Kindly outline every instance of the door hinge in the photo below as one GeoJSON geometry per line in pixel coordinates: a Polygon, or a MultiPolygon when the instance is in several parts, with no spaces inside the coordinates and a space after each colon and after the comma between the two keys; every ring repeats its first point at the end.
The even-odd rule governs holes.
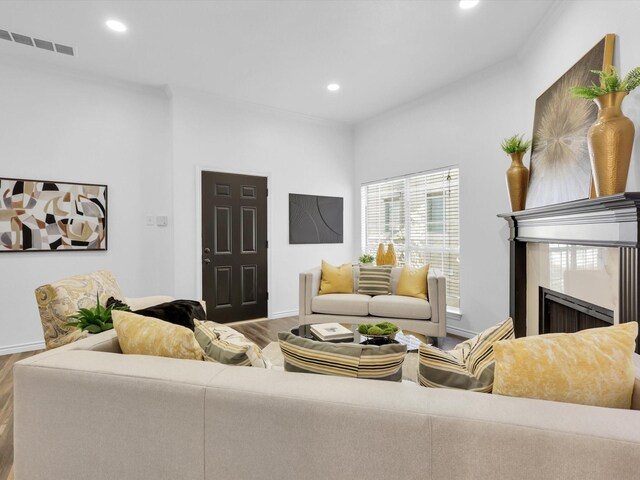
{"type": "Polygon", "coordinates": [[[266,248],[269,248],[269,244],[267,239],[266,244],[266,248]]]}
{"type": "Polygon", "coordinates": [[[266,190],[265,188],[266,195],[264,195],[268,197],[269,193],[268,187],[266,190]]]}
{"type": "Polygon", "coordinates": [[[267,300],[269,300],[269,292],[267,292],[266,295],[267,300]]]}

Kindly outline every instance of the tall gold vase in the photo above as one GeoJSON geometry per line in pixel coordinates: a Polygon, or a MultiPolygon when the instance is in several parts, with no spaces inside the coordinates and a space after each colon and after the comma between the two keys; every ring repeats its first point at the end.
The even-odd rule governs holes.
{"type": "Polygon", "coordinates": [[[633,122],[622,113],[621,104],[628,91],[608,93],[594,99],[599,109],[597,120],[590,128],[588,132],[588,145],[596,193],[598,197],[625,192],[635,132],[633,122]]]}
{"type": "Polygon", "coordinates": [[[380,243],[377,250],[376,259],[376,265],[380,266],[385,265],[385,252],[383,243],[380,243]]]}
{"type": "Polygon", "coordinates": [[[525,209],[526,200],[529,177],[529,170],[523,165],[522,160],[525,152],[516,152],[511,154],[512,162],[506,173],[506,180],[512,211],[519,211],[525,209]]]}
{"type": "Polygon", "coordinates": [[[388,243],[387,250],[385,254],[385,265],[388,265],[395,266],[397,261],[396,255],[394,247],[392,243],[388,243]]]}

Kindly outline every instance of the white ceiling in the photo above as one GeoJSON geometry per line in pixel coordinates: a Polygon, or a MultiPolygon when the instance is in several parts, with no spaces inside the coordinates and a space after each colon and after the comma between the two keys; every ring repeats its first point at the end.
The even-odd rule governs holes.
{"type": "Polygon", "coordinates": [[[270,0],[248,1],[56,1],[0,0],[0,29],[74,46],[79,54],[73,58],[0,39],[0,55],[20,57],[21,61],[47,63],[148,85],[177,85],[309,115],[349,123],[357,122],[417,98],[431,91],[514,55],[524,43],[554,2],[550,0],[482,0],[476,8],[466,11],[459,9],[457,0],[408,1],[282,1],[270,0]],[[114,34],[103,23],[109,18],[121,19],[130,29],[124,34],[114,34]],[[336,93],[327,92],[326,84],[338,82],[343,87],[336,93]]]}

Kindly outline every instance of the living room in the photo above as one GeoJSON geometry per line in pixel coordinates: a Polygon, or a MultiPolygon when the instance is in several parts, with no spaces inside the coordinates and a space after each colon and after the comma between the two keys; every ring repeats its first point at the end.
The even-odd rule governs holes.
{"type": "MultiPolygon", "coordinates": [[[[110,270],[127,298],[166,295],[181,299],[204,299],[202,178],[205,171],[267,178],[267,298],[259,329],[273,333],[296,326],[301,306],[300,275],[325,261],[333,265],[353,264],[382,239],[368,238],[363,230],[362,188],[387,180],[456,169],[459,174],[459,248],[453,252],[455,277],[447,278],[448,296],[458,284],[454,300],[447,297],[445,349],[520,314],[520,325],[531,326],[521,311],[538,302],[527,297],[515,277],[514,253],[512,217],[497,217],[512,211],[504,176],[512,160],[501,150],[501,141],[517,133],[532,138],[538,98],[610,33],[615,35],[612,63],[623,75],[640,65],[640,1],[482,1],[464,10],[458,1],[302,2],[286,1],[132,2],[0,1],[0,29],[12,34],[9,40],[0,38],[0,178],[108,186],[108,247],[88,252],[0,251],[2,270],[10,275],[0,290],[0,359],[19,354],[31,355],[46,348],[34,289],[75,275],[110,270]],[[292,244],[290,236],[290,194],[342,198],[342,242],[292,244]],[[14,33],[74,47],[74,56],[15,41],[14,33]],[[117,19],[126,30],[115,31],[104,24],[117,19]]],[[[599,467],[590,465],[594,476],[558,469],[555,477],[544,460],[518,460],[524,476],[501,474],[496,478],[598,478],[599,467]]],[[[0,414],[0,478],[35,479],[12,471],[12,432],[0,414]]],[[[622,435],[620,452],[635,454],[617,472],[637,471],[640,433],[622,435]]],[[[447,465],[423,478],[490,478],[456,466],[456,457],[449,457],[447,465]]],[[[639,153],[635,142],[624,192],[640,192],[639,153]]],[[[640,93],[631,91],[621,109],[635,125],[640,120],[640,93]]],[[[284,469],[284,478],[327,478],[317,464],[310,470],[284,469]]],[[[640,426],[637,417],[605,416],[594,423],[620,422],[640,426]]],[[[12,403],[5,375],[0,378],[1,409],[12,403]]],[[[389,421],[389,438],[414,436],[389,421]]],[[[564,417],[557,410],[541,406],[549,424],[564,417]]],[[[103,464],[93,478],[113,478],[115,471],[103,464]]],[[[518,414],[517,408],[505,403],[505,418],[485,420],[510,422],[507,413],[518,414]]],[[[541,439],[512,437],[514,443],[530,441],[535,452],[541,439]]],[[[225,478],[253,478],[249,472],[232,474],[227,469],[225,478]]],[[[352,472],[347,457],[335,461],[346,472],[352,472]]],[[[125,478],[148,478],[141,472],[120,473],[125,478]]],[[[587,410],[574,417],[576,423],[594,414],[587,410]]],[[[389,464],[401,465],[411,450],[389,464]]],[[[623,314],[612,307],[617,324],[623,314]]],[[[271,465],[261,467],[272,473],[280,470],[271,465]]],[[[231,457],[244,462],[248,455],[231,457]]]]}

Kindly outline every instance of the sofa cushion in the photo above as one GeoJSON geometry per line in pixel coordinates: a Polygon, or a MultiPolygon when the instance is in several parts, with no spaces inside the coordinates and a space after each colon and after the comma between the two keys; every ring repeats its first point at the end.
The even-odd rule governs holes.
{"type": "Polygon", "coordinates": [[[349,262],[339,266],[334,266],[322,260],[321,275],[321,284],[320,286],[319,295],[338,293],[351,293],[354,291],[353,286],[353,271],[352,266],[349,262]]]}
{"type": "Polygon", "coordinates": [[[374,316],[381,317],[426,320],[431,319],[431,307],[428,301],[423,299],[396,295],[389,295],[387,296],[378,296],[372,297],[369,303],[369,313],[374,316]]]}
{"type": "Polygon", "coordinates": [[[195,320],[195,337],[204,352],[204,359],[208,361],[241,366],[251,366],[261,368],[270,368],[271,364],[269,360],[263,356],[262,350],[253,342],[248,339],[243,335],[230,327],[209,321],[205,322],[195,320]]]}
{"type": "Polygon", "coordinates": [[[426,387],[453,388],[487,393],[492,391],[494,380],[494,369],[495,365],[493,348],[497,341],[514,338],[514,331],[512,319],[510,318],[486,330],[475,337],[459,344],[451,351],[444,351],[432,346],[423,344],[419,348],[419,369],[418,376],[419,384],[426,387]]]}
{"type": "Polygon", "coordinates": [[[112,316],[120,347],[124,354],[148,355],[182,359],[203,360],[203,352],[192,331],[185,327],[169,323],[160,319],[138,315],[134,313],[122,311],[113,311],[112,316]]]}
{"type": "Polygon", "coordinates": [[[402,366],[406,351],[406,346],[398,344],[378,346],[349,343],[333,343],[316,341],[296,336],[288,332],[282,332],[277,335],[284,358],[285,371],[343,376],[355,378],[362,378],[397,381],[402,381],[402,366]]]}
{"type": "Polygon", "coordinates": [[[375,296],[378,295],[388,295],[390,292],[390,285],[391,267],[368,267],[362,266],[360,269],[357,293],[362,294],[375,296]]]}
{"type": "Polygon", "coordinates": [[[635,373],[633,355],[638,329],[637,321],[608,327],[583,330],[572,334],[548,334],[521,338],[497,343],[494,347],[496,359],[494,393],[502,395],[550,400],[596,406],[627,409],[631,407],[635,373]]]}
{"type": "Polygon", "coordinates": [[[369,302],[371,297],[367,295],[355,294],[327,294],[314,297],[312,301],[312,311],[316,313],[342,315],[365,316],[369,315],[369,302]]]}

